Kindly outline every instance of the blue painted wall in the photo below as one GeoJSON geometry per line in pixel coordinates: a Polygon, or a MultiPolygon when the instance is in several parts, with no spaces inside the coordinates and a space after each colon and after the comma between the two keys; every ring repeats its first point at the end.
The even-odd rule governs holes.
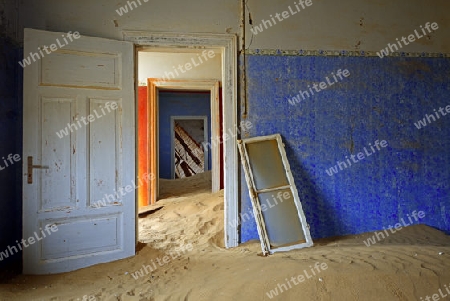
{"type": "MultiPolygon", "coordinates": [[[[249,55],[247,59],[249,120],[255,125],[250,129],[250,137],[280,133],[285,143],[287,154],[313,238],[319,238],[378,230],[397,223],[415,210],[423,210],[426,215],[420,222],[450,233],[450,114],[432,122],[422,129],[417,129],[414,123],[442,107],[450,106],[450,60],[443,58],[429,58],[327,57],[249,55]],[[302,101],[294,106],[287,101],[301,90],[307,90],[308,85],[324,81],[339,69],[349,69],[350,76],[302,101]],[[375,140],[386,140],[389,145],[330,177],[325,171],[347,156],[361,152],[366,147],[370,153],[369,142],[373,145],[375,140]]],[[[241,242],[258,238],[255,221],[251,218],[244,221],[241,226],[241,242]]],[[[242,180],[241,203],[241,212],[249,212],[251,208],[246,185],[242,180]]]]}
{"type": "MultiPolygon", "coordinates": [[[[22,54],[20,48],[8,39],[0,38],[0,153],[0,189],[1,194],[0,201],[0,252],[4,251],[8,246],[17,244],[14,241],[22,239],[22,208],[21,175],[22,161],[16,163],[7,167],[2,157],[6,159],[9,154],[19,154],[22,158],[22,69],[17,63],[22,54]]],[[[0,281],[12,273],[21,272],[22,256],[21,252],[0,261],[0,281]]]]}
{"type": "MultiPolygon", "coordinates": [[[[170,117],[173,116],[208,116],[208,140],[211,141],[211,122],[210,95],[209,93],[175,92],[169,92],[161,91],[159,97],[159,120],[160,124],[159,135],[159,174],[160,178],[171,179],[171,148],[170,117]]],[[[211,152],[209,152],[209,171],[211,164],[211,152]]]]}

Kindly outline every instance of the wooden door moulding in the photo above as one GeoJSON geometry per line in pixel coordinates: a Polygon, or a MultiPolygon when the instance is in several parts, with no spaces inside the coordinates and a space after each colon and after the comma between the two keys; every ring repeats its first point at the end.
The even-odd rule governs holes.
{"type": "MultiPolygon", "coordinates": [[[[140,49],[144,49],[148,51],[160,51],[163,49],[169,52],[180,52],[187,49],[220,49],[222,58],[222,78],[221,82],[222,86],[223,114],[223,130],[236,137],[237,132],[237,35],[227,34],[183,33],[173,33],[125,30],[123,33],[123,40],[134,43],[136,50],[140,49]]],[[[223,142],[224,152],[224,232],[224,241],[227,248],[237,246],[239,238],[238,231],[238,152],[236,139],[228,139],[223,142]]]]}
{"type": "MultiPolygon", "coordinates": [[[[158,78],[148,78],[148,119],[148,139],[150,147],[149,164],[149,173],[152,175],[150,183],[150,203],[155,204],[159,194],[158,144],[158,128],[159,96],[158,94],[160,89],[171,90],[194,91],[210,91],[211,115],[211,140],[215,139],[219,142],[221,137],[220,128],[219,103],[219,81],[215,80],[166,80],[158,78]]],[[[210,143],[214,146],[211,149],[212,192],[214,193],[220,190],[220,152],[218,143],[210,143]]]]}

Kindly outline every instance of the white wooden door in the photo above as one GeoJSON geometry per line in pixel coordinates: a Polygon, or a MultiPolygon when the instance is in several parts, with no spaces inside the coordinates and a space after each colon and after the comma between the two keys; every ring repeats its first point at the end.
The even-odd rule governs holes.
{"type": "Polygon", "coordinates": [[[25,59],[31,53],[38,54],[24,70],[23,209],[23,238],[27,246],[22,244],[24,274],[41,274],[65,272],[99,263],[111,261],[135,255],[135,113],[133,43],[81,36],[70,40],[66,33],[58,33],[29,29],[25,29],[24,50],[25,59]],[[42,50],[44,46],[48,47],[46,52],[42,50]],[[50,48],[53,43],[56,47],[50,48]]]}

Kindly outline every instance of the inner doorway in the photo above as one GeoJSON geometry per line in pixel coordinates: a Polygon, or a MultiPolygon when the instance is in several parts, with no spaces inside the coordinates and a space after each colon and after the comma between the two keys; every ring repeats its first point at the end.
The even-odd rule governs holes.
{"type": "MultiPolygon", "coordinates": [[[[160,178],[159,174],[161,161],[159,148],[162,137],[159,137],[159,127],[161,127],[159,118],[160,114],[160,107],[167,103],[159,98],[164,96],[164,91],[179,91],[177,92],[189,91],[194,93],[209,92],[211,124],[211,142],[208,146],[211,151],[211,190],[213,193],[220,190],[221,182],[221,169],[220,150],[223,146],[222,141],[220,111],[219,81],[211,80],[169,80],[154,79],[148,78],[148,84],[147,101],[149,114],[146,122],[143,126],[148,128],[148,140],[145,144],[149,146],[147,152],[141,155],[148,158],[148,166],[141,170],[151,175],[149,182],[149,194],[148,203],[144,205],[154,205],[159,197],[159,190],[160,178]]],[[[180,101],[180,105],[185,105],[184,101],[180,101]]],[[[139,134],[139,139],[146,138],[139,134]]]]}
{"type": "MultiPolygon", "coordinates": [[[[158,183],[159,191],[158,197],[156,201],[164,197],[162,193],[169,182],[175,179],[185,178],[211,170],[211,154],[212,148],[221,148],[218,144],[211,144],[211,99],[209,91],[190,91],[168,90],[159,90],[157,108],[158,108],[157,117],[158,138],[157,143],[158,158],[157,162],[159,179],[158,183]]],[[[212,187],[210,184],[209,189],[211,191],[212,187]]],[[[210,183],[212,179],[207,179],[210,183]]],[[[152,156],[152,152],[148,155],[152,156]]],[[[216,166],[213,168],[221,168],[216,166]]]]}

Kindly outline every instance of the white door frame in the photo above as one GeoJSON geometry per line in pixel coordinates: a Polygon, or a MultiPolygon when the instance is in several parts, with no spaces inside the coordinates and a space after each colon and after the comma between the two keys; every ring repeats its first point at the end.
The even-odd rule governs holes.
{"type": "MultiPolygon", "coordinates": [[[[222,57],[222,96],[223,104],[222,108],[223,114],[223,131],[231,133],[234,138],[237,137],[237,40],[235,35],[225,34],[191,34],[169,33],[156,33],[145,31],[123,31],[123,40],[133,42],[136,47],[154,48],[160,50],[164,48],[169,52],[177,52],[180,48],[195,49],[220,49],[222,57]]],[[[227,248],[238,246],[238,229],[237,225],[238,217],[238,158],[237,139],[224,139],[224,224],[224,241],[227,248]]]]}
{"type": "MultiPolygon", "coordinates": [[[[208,126],[208,116],[170,116],[170,127],[171,139],[170,137],[171,145],[171,178],[175,180],[175,159],[174,161],[175,153],[175,142],[174,144],[175,136],[175,120],[203,120],[204,133],[203,138],[204,136],[204,142],[208,142],[208,133],[209,135],[208,126]]],[[[204,171],[207,171],[209,167],[209,151],[208,147],[202,147],[204,150],[204,171]]]]}
{"type": "Polygon", "coordinates": [[[159,94],[160,90],[202,91],[209,91],[210,99],[211,125],[211,135],[215,140],[215,144],[211,148],[212,156],[212,192],[214,193],[220,190],[220,152],[219,139],[221,135],[220,130],[219,105],[219,80],[169,80],[148,78],[147,81],[148,92],[149,116],[150,123],[154,124],[149,131],[150,137],[150,154],[156,154],[150,161],[150,172],[155,175],[155,179],[150,184],[151,189],[150,193],[152,201],[156,201],[159,195],[159,153],[158,149],[159,143],[159,94]]]}

